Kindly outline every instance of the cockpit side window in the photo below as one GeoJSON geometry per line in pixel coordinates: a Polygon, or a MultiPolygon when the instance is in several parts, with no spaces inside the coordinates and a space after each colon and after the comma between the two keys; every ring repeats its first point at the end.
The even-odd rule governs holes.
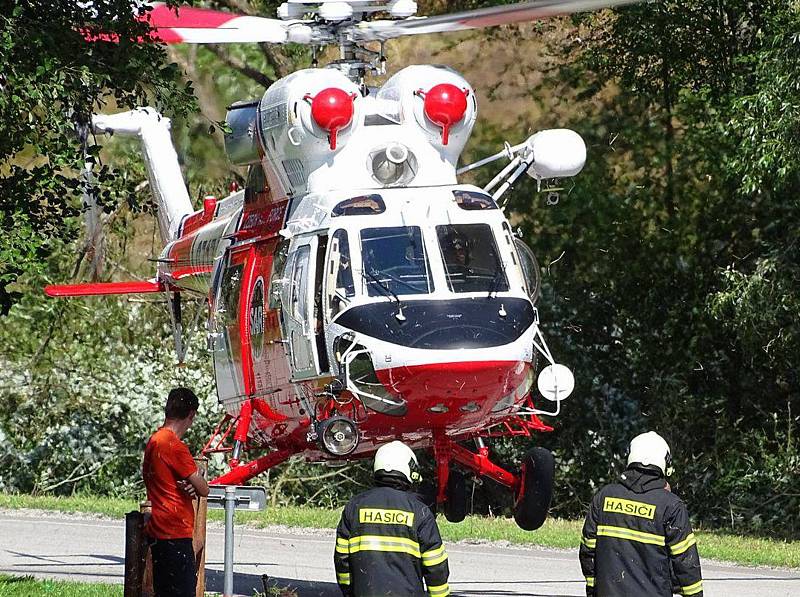
{"type": "Polygon", "coordinates": [[[432,287],[429,266],[420,228],[415,226],[401,227],[368,228],[360,231],[363,263],[362,279],[369,296],[386,296],[431,293],[432,287]]]}
{"type": "Polygon", "coordinates": [[[486,224],[456,224],[436,226],[437,236],[441,251],[449,290],[457,293],[474,292],[492,292],[507,291],[509,286],[490,226],[486,224]]]}
{"type": "Polygon", "coordinates": [[[528,289],[528,293],[534,304],[539,297],[541,284],[541,275],[538,263],[532,250],[520,239],[515,239],[515,243],[528,289]]]}
{"type": "Polygon", "coordinates": [[[355,290],[347,231],[339,229],[331,237],[330,247],[326,264],[326,278],[328,319],[332,318],[343,309],[355,294],[355,290]]]}

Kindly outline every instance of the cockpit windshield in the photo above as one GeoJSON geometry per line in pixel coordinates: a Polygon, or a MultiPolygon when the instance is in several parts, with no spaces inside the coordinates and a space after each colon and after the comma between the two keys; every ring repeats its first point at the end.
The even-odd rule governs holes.
{"type": "Polygon", "coordinates": [[[486,292],[490,293],[509,290],[508,284],[490,226],[486,224],[455,224],[436,226],[437,236],[443,259],[448,286],[450,290],[457,293],[476,292],[486,292]]]}
{"type": "Polygon", "coordinates": [[[424,294],[430,293],[432,289],[429,266],[420,227],[401,227],[368,228],[361,231],[363,270],[362,278],[369,296],[424,294]]]}

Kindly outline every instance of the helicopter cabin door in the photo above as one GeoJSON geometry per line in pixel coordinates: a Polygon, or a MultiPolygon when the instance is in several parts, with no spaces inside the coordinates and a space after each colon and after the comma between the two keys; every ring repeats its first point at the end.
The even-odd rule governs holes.
{"type": "Polygon", "coordinates": [[[287,283],[283,289],[282,298],[284,313],[285,334],[288,340],[290,365],[292,369],[292,380],[298,380],[316,377],[328,370],[328,361],[325,347],[321,308],[322,302],[322,276],[327,236],[313,236],[302,240],[289,257],[286,272],[287,283]]]}
{"type": "Polygon", "coordinates": [[[239,250],[228,249],[220,262],[220,269],[214,277],[214,297],[211,322],[212,334],[211,348],[213,352],[214,367],[218,397],[221,402],[246,396],[244,373],[242,362],[242,347],[239,318],[249,249],[239,250]]]}
{"type": "Polygon", "coordinates": [[[267,299],[277,239],[271,239],[228,250],[224,257],[216,288],[212,322],[214,333],[213,351],[215,374],[220,402],[241,397],[263,394],[288,382],[289,373],[285,363],[285,354],[280,339],[280,331],[277,312],[267,299]]]}

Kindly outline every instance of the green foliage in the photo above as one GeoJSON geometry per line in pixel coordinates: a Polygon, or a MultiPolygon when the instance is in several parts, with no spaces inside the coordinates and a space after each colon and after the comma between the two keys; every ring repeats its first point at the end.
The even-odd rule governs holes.
{"type": "MultiPolygon", "coordinates": [[[[140,464],[145,441],[163,420],[163,405],[169,389],[177,385],[191,386],[202,400],[201,412],[188,437],[193,448],[198,449],[219,417],[209,363],[197,347],[203,340],[196,336],[187,367],[176,367],[163,303],[130,303],[126,299],[106,298],[84,301],[54,301],[33,290],[44,285],[46,278],[29,276],[30,291],[11,310],[0,328],[0,361],[4,364],[0,379],[3,401],[0,410],[0,440],[6,448],[0,456],[0,489],[68,495],[80,486],[83,490],[119,496],[141,496],[140,464]]],[[[45,274],[57,279],[68,275],[59,266],[58,252],[47,264],[50,269],[45,274]]]]}
{"type": "MultiPolygon", "coordinates": [[[[0,20],[0,238],[0,314],[6,314],[17,294],[9,286],[22,273],[36,269],[52,249],[51,240],[74,237],[75,229],[71,219],[81,212],[79,171],[84,158],[75,128],[88,124],[91,114],[112,105],[122,108],[151,103],[169,112],[184,113],[192,107],[190,89],[179,82],[177,66],[166,62],[164,48],[152,43],[136,43],[150,34],[147,23],[134,18],[140,4],[131,0],[100,0],[89,5],[69,0],[33,3],[15,0],[5,5],[0,20]],[[101,34],[106,35],[90,43],[85,36],[101,34]]],[[[90,148],[88,158],[96,163],[95,176],[98,181],[97,201],[110,211],[131,189],[120,185],[108,167],[97,164],[97,155],[90,148]]]]}
{"type": "Polygon", "coordinates": [[[550,442],[557,452],[561,481],[556,499],[558,513],[577,515],[594,487],[618,472],[627,440],[635,433],[652,427],[671,442],[677,465],[673,486],[704,523],[797,536],[798,527],[784,515],[798,507],[798,463],[796,457],[798,379],[793,369],[798,357],[797,278],[798,161],[793,159],[797,137],[798,13],[783,2],[753,4],[731,0],[713,5],[703,2],[647,4],[586,18],[582,44],[566,46],[567,66],[552,74],[550,84],[576,87],[586,112],[569,124],[586,138],[590,159],[569,197],[555,209],[528,213],[517,203],[527,236],[540,255],[564,256],[544,276],[543,320],[556,327],[556,352],[577,371],[578,384],[557,437],[550,442]]]}
{"type": "Polygon", "coordinates": [[[2,574],[0,578],[0,597],[30,597],[34,596],[61,597],[96,597],[119,596],[123,594],[122,586],[102,584],[94,584],[48,580],[39,580],[32,576],[14,576],[2,574]]]}

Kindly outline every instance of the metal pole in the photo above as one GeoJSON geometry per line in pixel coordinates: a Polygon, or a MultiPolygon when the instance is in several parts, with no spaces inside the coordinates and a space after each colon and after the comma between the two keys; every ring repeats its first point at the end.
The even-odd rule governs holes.
{"type": "Polygon", "coordinates": [[[236,502],[236,485],[229,485],[225,487],[225,501],[224,505],[225,517],[224,561],[224,576],[223,597],[233,597],[233,572],[234,550],[234,513],[236,502]]]}

